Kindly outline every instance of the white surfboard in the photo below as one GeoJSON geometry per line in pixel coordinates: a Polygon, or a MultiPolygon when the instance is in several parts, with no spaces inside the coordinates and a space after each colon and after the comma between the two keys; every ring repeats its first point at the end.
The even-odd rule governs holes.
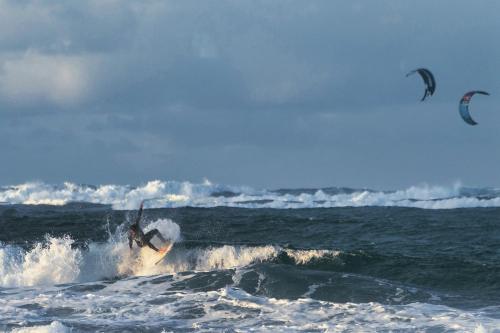
{"type": "Polygon", "coordinates": [[[155,263],[154,265],[156,265],[162,261],[171,250],[173,246],[174,243],[172,242],[167,245],[159,249],[161,253],[159,254],[159,258],[155,263]]]}

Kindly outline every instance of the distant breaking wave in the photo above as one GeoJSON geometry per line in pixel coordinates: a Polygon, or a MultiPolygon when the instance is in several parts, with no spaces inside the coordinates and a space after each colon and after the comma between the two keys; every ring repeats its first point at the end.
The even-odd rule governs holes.
{"type": "Polygon", "coordinates": [[[63,205],[74,202],[81,202],[110,205],[117,210],[137,209],[141,200],[146,199],[145,208],[205,207],[207,208],[221,206],[227,207],[287,209],[379,206],[411,207],[427,209],[445,209],[479,207],[500,207],[500,189],[492,188],[467,188],[457,184],[449,187],[422,185],[395,191],[377,191],[366,189],[339,188],[260,190],[242,186],[230,186],[213,184],[208,181],[197,183],[154,180],[139,186],[121,185],[82,185],[66,182],[61,185],[55,185],[38,182],[33,182],[16,185],[0,187],[0,203],[6,204],[49,205],[63,205]]]}

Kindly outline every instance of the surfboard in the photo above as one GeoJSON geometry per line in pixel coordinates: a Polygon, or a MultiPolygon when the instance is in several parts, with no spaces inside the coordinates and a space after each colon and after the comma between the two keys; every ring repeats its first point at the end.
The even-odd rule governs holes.
{"type": "Polygon", "coordinates": [[[167,245],[159,249],[160,250],[159,259],[158,258],[154,265],[156,265],[162,261],[171,250],[173,246],[174,243],[172,242],[167,245]]]}

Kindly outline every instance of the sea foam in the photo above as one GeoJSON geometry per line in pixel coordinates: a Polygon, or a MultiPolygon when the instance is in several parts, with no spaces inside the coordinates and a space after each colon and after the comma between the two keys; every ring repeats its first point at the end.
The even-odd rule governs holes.
{"type": "Polygon", "coordinates": [[[50,324],[51,325],[46,325],[27,327],[20,328],[14,329],[13,328],[12,333],[67,333],[71,332],[71,329],[65,326],[59,322],[55,321],[50,324]]]}
{"type": "Polygon", "coordinates": [[[146,200],[145,208],[212,207],[223,206],[227,207],[287,209],[377,206],[411,207],[429,209],[444,209],[478,207],[500,207],[500,190],[491,188],[483,189],[470,189],[462,187],[459,183],[449,187],[422,185],[394,191],[377,191],[362,189],[339,189],[333,188],[297,190],[260,190],[242,186],[229,186],[213,184],[208,181],[199,184],[187,182],[165,181],[155,180],[135,187],[127,185],[102,185],[98,186],[80,185],[67,182],[59,186],[36,182],[0,187],[0,202],[14,204],[38,204],[63,205],[72,202],[84,202],[110,205],[116,210],[136,209],[142,200],[146,200]]]}

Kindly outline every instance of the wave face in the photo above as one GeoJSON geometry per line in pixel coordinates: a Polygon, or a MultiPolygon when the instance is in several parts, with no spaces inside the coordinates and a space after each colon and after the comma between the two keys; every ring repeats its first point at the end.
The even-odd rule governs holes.
{"type": "MultiPolygon", "coordinates": [[[[149,248],[128,248],[126,230],[138,212],[114,209],[110,206],[79,204],[62,205],[0,205],[0,332],[118,332],[144,330],[154,332],[275,331],[298,332],[320,331],[373,332],[386,331],[409,332],[494,332],[500,324],[500,253],[498,249],[500,230],[500,208],[438,209],[416,209],[404,207],[344,207],[325,209],[272,209],[228,207],[199,208],[192,207],[145,209],[141,225],[145,231],[156,229],[176,244],[165,259],[156,265],[157,255],[149,248]]],[[[306,190],[281,190],[274,193],[283,196],[301,196],[306,190]]],[[[239,194],[220,194],[204,194],[205,197],[234,198],[239,194]]],[[[357,191],[344,189],[343,195],[353,195],[357,191]]]]}
{"type": "Polygon", "coordinates": [[[482,207],[500,207],[500,189],[490,188],[477,189],[463,187],[459,184],[449,187],[445,187],[422,185],[396,191],[377,191],[365,189],[336,188],[306,189],[258,190],[249,187],[216,185],[208,181],[198,184],[183,182],[154,180],[137,187],[125,185],[79,185],[67,182],[61,185],[52,185],[39,182],[0,187],[0,201],[7,204],[44,205],[63,205],[73,202],[80,202],[109,205],[118,210],[135,209],[144,198],[147,208],[203,207],[207,208],[214,207],[267,208],[290,209],[379,206],[409,207],[429,209],[444,209],[482,207]]]}

